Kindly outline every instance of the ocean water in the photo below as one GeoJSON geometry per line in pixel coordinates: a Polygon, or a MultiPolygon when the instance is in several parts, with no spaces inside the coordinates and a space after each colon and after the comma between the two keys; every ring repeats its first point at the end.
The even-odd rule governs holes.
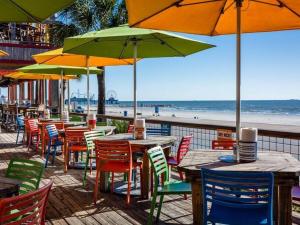
{"type": "MultiPolygon", "coordinates": [[[[138,101],[138,107],[151,107],[158,106],[162,109],[167,109],[177,111],[184,111],[207,112],[235,112],[235,101],[138,101]]],[[[247,100],[241,102],[241,109],[243,113],[265,114],[282,115],[287,115],[300,116],[300,100],[247,100]]],[[[132,101],[120,101],[119,107],[127,107],[132,106],[132,101]]]]}

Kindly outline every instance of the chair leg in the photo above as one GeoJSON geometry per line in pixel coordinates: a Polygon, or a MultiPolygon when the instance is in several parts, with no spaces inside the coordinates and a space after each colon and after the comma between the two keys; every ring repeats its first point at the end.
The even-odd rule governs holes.
{"type": "Polygon", "coordinates": [[[16,146],[18,144],[19,132],[20,134],[20,129],[18,129],[17,133],[16,146]]]}
{"type": "Polygon", "coordinates": [[[32,136],[33,135],[29,134],[28,145],[28,152],[30,147],[32,140],[32,136]]]}
{"type": "MultiPolygon", "coordinates": [[[[184,181],[183,172],[181,171],[179,171],[179,175],[181,180],[184,181]]],[[[184,194],[184,199],[187,200],[187,194],[184,194]]]]}
{"type": "MultiPolygon", "coordinates": [[[[40,136],[38,133],[36,137],[37,138],[36,143],[36,151],[38,154],[39,144],[40,136]]],[[[43,152],[43,149],[42,150],[43,152]]]]}
{"type": "Polygon", "coordinates": [[[46,160],[45,164],[45,168],[47,168],[49,157],[51,149],[51,145],[48,145],[48,151],[47,149],[46,159],[44,160],[46,160]]]}
{"type": "Polygon", "coordinates": [[[127,194],[127,198],[126,203],[129,204],[130,204],[130,198],[131,186],[132,174],[132,170],[129,170],[128,175],[128,183],[127,194]]]}
{"type": "Polygon", "coordinates": [[[147,225],[152,225],[153,223],[152,224],[154,211],[156,204],[156,199],[157,195],[156,192],[154,192],[152,197],[151,208],[149,216],[148,214],[147,225]]]}
{"type": "Polygon", "coordinates": [[[100,172],[98,168],[97,169],[95,181],[94,192],[94,203],[95,205],[97,201],[98,191],[98,187],[100,175],[100,172]]]}
{"type": "Polygon", "coordinates": [[[160,198],[158,209],[157,213],[156,222],[158,222],[161,210],[164,196],[165,195],[161,195],[160,198]]]}
{"type": "Polygon", "coordinates": [[[89,153],[87,152],[86,160],[84,172],[83,181],[83,185],[85,188],[86,182],[86,178],[87,168],[89,161],[89,153]]]}
{"type": "Polygon", "coordinates": [[[114,172],[112,172],[111,182],[110,187],[111,190],[110,190],[112,194],[114,190],[114,172]]]}
{"type": "MultiPolygon", "coordinates": [[[[52,158],[52,165],[54,165],[55,158],[56,156],[57,147],[55,144],[53,153],[52,158]]],[[[50,142],[51,144],[51,141],[50,142]]]]}
{"type": "Polygon", "coordinates": [[[153,178],[153,169],[151,165],[150,172],[150,191],[152,196],[153,194],[153,181],[154,183],[153,178]]]}

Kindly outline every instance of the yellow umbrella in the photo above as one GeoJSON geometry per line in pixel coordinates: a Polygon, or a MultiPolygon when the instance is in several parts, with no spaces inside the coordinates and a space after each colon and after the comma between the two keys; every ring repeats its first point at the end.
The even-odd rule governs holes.
{"type": "MultiPolygon", "coordinates": [[[[63,53],[63,48],[59,48],[59,49],[49,51],[39,54],[34,55],[32,56],[35,60],[36,62],[40,64],[59,65],[71,66],[88,67],[94,66],[98,67],[107,66],[128,65],[132,65],[135,61],[132,59],[122,59],[102,57],[98,57],[82,55],[63,53]]],[[[90,84],[89,79],[89,69],[87,72],[87,90],[88,110],[87,108],[88,114],[90,109],[89,96],[89,88],[90,84]]]]}
{"type": "Polygon", "coordinates": [[[6,52],[2,50],[0,50],[0,56],[7,56],[10,55],[6,52]]]}
{"type": "Polygon", "coordinates": [[[237,34],[236,43],[237,47],[236,88],[236,125],[237,141],[240,137],[240,113],[241,103],[240,99],[241,73],[241,33],[262,32],[297,29],[300,29],[300,1],[294,0],[163,0],[126,0],[126,5],[128,10],[130,26],[145,28],[158,29],[180,32],[213,36],[227,34],[237,34]]]}
{"type": "Polygon", "coordinates": [[[36,62],[40,64],[57,65],[74,66],[83,67],[106,66],[127,65],[132,65],[133,63],[133,59],[118,59],[114,58],[98,57],[89,56],[65,53],[63,53],[63,48],[59,48],[59,49],[49,51],[39,54],[34,55],[32,56],[36,62]]]}
{"type": "MultiPolygon", "coordinates": [[[[5,75],[4,76],[4,77],[9,78],[21,80],[59,80],[61,79],[61,75],[53,74],[37,74],[29,73],[17,72],[13,72],[13,73],[5,75]]],[[[67,75],[63,76],[63,79],[68,80],[73,79],[77,79],[79,78],[75,75],[67,75]]]]}
{"type": "MultiPolygon", "coordinates": [[[[61,75],[55,74],[44,74],[26,73],[22,72],[18,71],[19,72],[15,72],[5,75],[4,76],[4,77],[19,80],[44,80],[45,83],[45,80],[59,80],[61,79],[61,75]]],[[[74,79],[78,79],[78,76],[74,75],[67,75],[63,76],[63,79],[67,80],[74,79]]],[[[44,100],[46,103],[46,96],[44,93],[44,100]]]]}

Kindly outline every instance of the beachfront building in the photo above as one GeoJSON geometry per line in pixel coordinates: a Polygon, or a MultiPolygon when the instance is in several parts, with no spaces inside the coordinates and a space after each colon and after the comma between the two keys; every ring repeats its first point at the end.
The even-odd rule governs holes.
{"type": "MultiPolygon", "coordinates": [[[[0,49],[8,53],[8,56],[0,57],[0,78],[4,75],[14,72],[14,70],[23,66],[30,65],[34,63],[32,55],[44,52],[55,48],[50,44],[49,35],[49,28],[51,21],[49,20],[46,24],[34,23],[22,23],[18,24],[14,23],[0,23],[0,49]]],[[[47,85],[43,82],[39,81],[23,81],[16,84],[12,84],[8,86],[8,96],[6,96],[6,100],[13,102],[17,100],[21,102],[24,100],[28,100],[33,104],[37,104],[41,102],[42,94],[43,90],[53,90],[58,90],[58,81],[49,81],[47,85]]],[[[58,105],[58,93],[53,91],[49,93],[49,104],[55,109],[58,105]]]]}

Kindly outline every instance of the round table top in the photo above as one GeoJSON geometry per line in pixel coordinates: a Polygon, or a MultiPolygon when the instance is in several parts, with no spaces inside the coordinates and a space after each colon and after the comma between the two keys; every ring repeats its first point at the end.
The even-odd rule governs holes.
{"type": "Polygon", "coordinates": [[[10,197],[18,193],[20,184],[21,184],[21,181],[14,179],[4,177],[0,177],[0,198],[10,197]]]}
{"type": "Polygon", "coordinates": [[[145,140],[141,140],[133,139],[133,134],[129,133],[123,133],[119,134],[111,135],[107,136],[98,138],[97,140],[128,140],[131,145],[134,146],[144,147],[147,148],[156,146],[160,145],[159,146],[169,145],[175,143],[177,139],[175,136],[156,136],[148,135],[145,140]]]}

